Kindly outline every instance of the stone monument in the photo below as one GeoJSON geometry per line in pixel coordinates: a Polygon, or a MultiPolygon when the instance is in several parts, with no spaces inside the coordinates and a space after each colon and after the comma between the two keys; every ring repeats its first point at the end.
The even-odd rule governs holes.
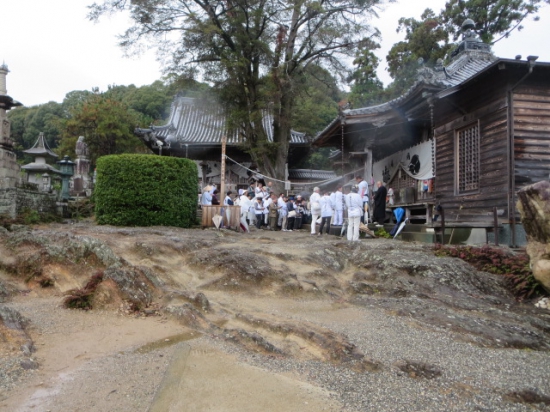
{"type": "Polygon", "coordinates": [[[11,188],[15,187],[19,177],[20,168],[16,161],[16,156],[13,150],[13,142],[10,137],[10,123],[7,117],[7,111],[16,106],[21,106],[21,103],[14,101],[11,97],[7,95],[6,82],[6,77],[9,71],[7,65],[3,64],[0,67],[0,188],[11,188]]]}
{"type": "Polygon", "coordinates": [[[84,136],[80,136],[76,144],[75,152],[77,157],[75,163],[75,174],[73,178],[73,194],[78,195],[84,194],[87,196],[91,195],[91,187],[90,168],[89,151],[84,136]]]}

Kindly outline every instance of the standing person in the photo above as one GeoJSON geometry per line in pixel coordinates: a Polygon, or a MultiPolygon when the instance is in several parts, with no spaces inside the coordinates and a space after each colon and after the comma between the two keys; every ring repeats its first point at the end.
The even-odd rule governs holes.
{"type": "Polygon", "coordinates": [[[212,193],[212,197],[211,204],[214,205],[220,205],[220,203],[218,197],[218,191],[216,188],[212,193]]]}
{"type": "Polygon", "coordinates": [[[290,197],[287,203],[287,209],[288,213],[287,222],[287,231],[292,231],[292,230],[294,226],[296,212],[295,209],[294,198],[290,197]]]}
{"type": "Polygon", "coordinates": [[[205,206],[209,206],[212,205],[212,191],[215,189],[211,186],[209,185],[203,189],[203,193],[201,197],[201,204],[205,206]]]}
{"type": "Polygon", "coordinates": [[[232,193],[232,191],[228,191],[224,199],[224,203],[223,201],[224,206],[233,206],[234,204],[234,202],[231,197],[232,193]]]}
{"type": "MultiPolygon", "coordinates": [[[[367,212],[368,211],[369,193],[368,183],[366,182],[362,176],[358,175],[357,174],[356,179],[358,189],[358,193],[362,199],[363,205],[363,212],[367,212]]],[[[361,220],[364,223],[368,223],[367,213],[363,213],[361,220]],[[364,221],[367,220],[367,222],[364,221]]]]}
{"type": "Polygon", "coordinates": [[[223,201],[224,209],[225,209],[225,213],[227,225],[231,225],[231,211],[229,207],[226,206],[233,206],[234,202],[231,197],[232,193],[232,191],[228,191],[223,201]]]}
{"type": "Polygon", "coordinates": [[[311,235],[316,235],[316,222],[319,217],[321,213],[321,208],[320,201],[321,197],[319,193],[320,190],[318,186],[313,189],[313,193],[310,197],[310,208],[312,217],[311,226],[311,235]]]}
{"type": "Polygon", "coordinates": [[[343,222],[344,199],[343,196],[342,190],[342,186],[339,186],[334,194],[334,210],[335,208],[334,216],[334,220],[331,225],[338,226],[342,226],[343,222]]]}
{"type": "Polygon", "coordinates": [[[263,211],[264,220],[263,224],[268,228],[266,229],[271,229],[270,225],[269,216],[270,211],[269,207],[273,202],[271,197],[269,195],[266,199],[265,195],[263,199],[264,213],[263,211]]]}
{"type": "Polygon", "coordinates": [[[288,216],[287,203],[288,199],[287,196],[283,195],[282,198],[282,203],[280,207],[279,214],[280,219],[281,217],[281,230],[286,232],[287,230],[288,232],[287,225],[287,214],[288,216]]]}
{"type": "Polygon", "coordinates": [[[377,185],[378,190],[375,192],[374,197],[373,221],[380,224],[384,224],[386,212],[386,204],[387,190],[381,181],[377,181],[376,185],[377,185]]]}
{"type": "Polygon", "coordinates": [[[271,194],[271,201],[268,207],[269,211],[269,226],[270,230],[275,231],[277,227],[277,219],[278,211],[279,207],[277,203],[277,198],[275,194],[271,194]]]}
{"type": "Polygon", "coordinates": [[[278,200],[277,198],[277,203],[279,207],[279,212],[278,221],[277,223],[280,228],[286,230],[286,228],[283,224],[283,217],[281,212],[283,209],[283,207],[286,211],[286,202],[284,193],[280,193],[278,200]]]}
{"type": "Polygon", "coordinates": [[[247,198],[249,199],[249,203],[248,216],[249,225],[256,225],[256,220],[255,209],[254,204],[256,200],[253,193],[247,192],[247,198]]]}
{"type": "Polygon", "coordinates": [[[254,206],[254,210],[256,218],[256,228],[259,229],[261,228],[263,221],[263,215],[264,211],[263,198],[259,195],[254,202],[253,204],[254,206]]]}
{"type": "Polygon", "coordinates": [[[329,192],[325,191],[323,196],[320,200],[321,210],[321,216],[322,220],[319,231],[318,235],[321,236],[326,223],[326,234],[329,234],[330,230],[330,224],[333,212],[332,203],[329,192]]]}
{"type": "Polygon", "coordinates": [[[241,189],[239,192],[241,195],[239,201],[241,209],[240,224],[241,227],[245,233],[250,233],[249,227],[247,221],[247,217],[250,209],[251,203],[247,193],[247,191],[241,189]]]}
{"type": "Polygon", "coordinates": [[[361,216],[363,212],[363,202],[361,197],[358,193],[358,186],[353,186],[350,194],[346,196],[346,205],[348,212],[348,216],[347,241],[359,241],[359,229],[361,216]]]}
{"type": "Polygon", "coordinates": [[[295,207],[296,214],[293,229],[297,230],[301,229],[305,212],[306,208],[305,202],[302,197],[301,195],[297,195],[297,197],[294,205],[295,207]]]}

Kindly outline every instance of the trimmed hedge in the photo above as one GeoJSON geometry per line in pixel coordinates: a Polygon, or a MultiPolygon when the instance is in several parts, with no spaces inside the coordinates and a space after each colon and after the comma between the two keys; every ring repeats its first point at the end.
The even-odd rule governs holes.
{"type": "Polygon", "coordinates": [[[189,227],[196,222],[198,173],[196,165],[193,161],[186,159],[148,155],[125,154],[104,156],[97,160],[97,181],[94,192],[96,217],[98,224],[107,224],[121,226],[146,226],[161,225],[168,226],[189,227]]]}

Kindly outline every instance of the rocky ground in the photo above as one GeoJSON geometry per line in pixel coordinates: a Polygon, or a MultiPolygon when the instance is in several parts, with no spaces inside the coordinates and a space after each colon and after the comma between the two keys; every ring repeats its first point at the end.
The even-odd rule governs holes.
{"type": "Polygon", "coordinates": [[[477,271],[459,259],[435,257],[430,246],[376,238],[352,244],[336,237],[310,237],[308,233],[256,231],[250,234],[211,230],[186,230],[174,228],[117,228],[86,223],[29,227],[14,226],[0,236],[0,409],[24,411],[73,410],[92,411],[342,411],[517,411],[550,410],[550,311],[527,304],[517,304],[505,288],[500,277],[477,271]],[[83,292],[69,292],[84,287],[95,274],[99,286],[89,297],[93,310],[64,309],[61,304],[68,294],[79,297],[83,292]]]}

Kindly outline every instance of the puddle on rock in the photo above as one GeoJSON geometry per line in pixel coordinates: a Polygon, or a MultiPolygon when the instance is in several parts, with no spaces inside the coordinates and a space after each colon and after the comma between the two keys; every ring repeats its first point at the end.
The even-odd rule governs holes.
{"type": "Polygon", "coordinates": [[[141,353],[148,353],[155,350],[160,349],[176,344],[180,342],[187,341],[198,338],[203,335],[201,333],[195,331],[191,332],[187,332],[180,334],[175,335],[152,342],[146,344],[136,349],[134,352],[141,353]]]}

